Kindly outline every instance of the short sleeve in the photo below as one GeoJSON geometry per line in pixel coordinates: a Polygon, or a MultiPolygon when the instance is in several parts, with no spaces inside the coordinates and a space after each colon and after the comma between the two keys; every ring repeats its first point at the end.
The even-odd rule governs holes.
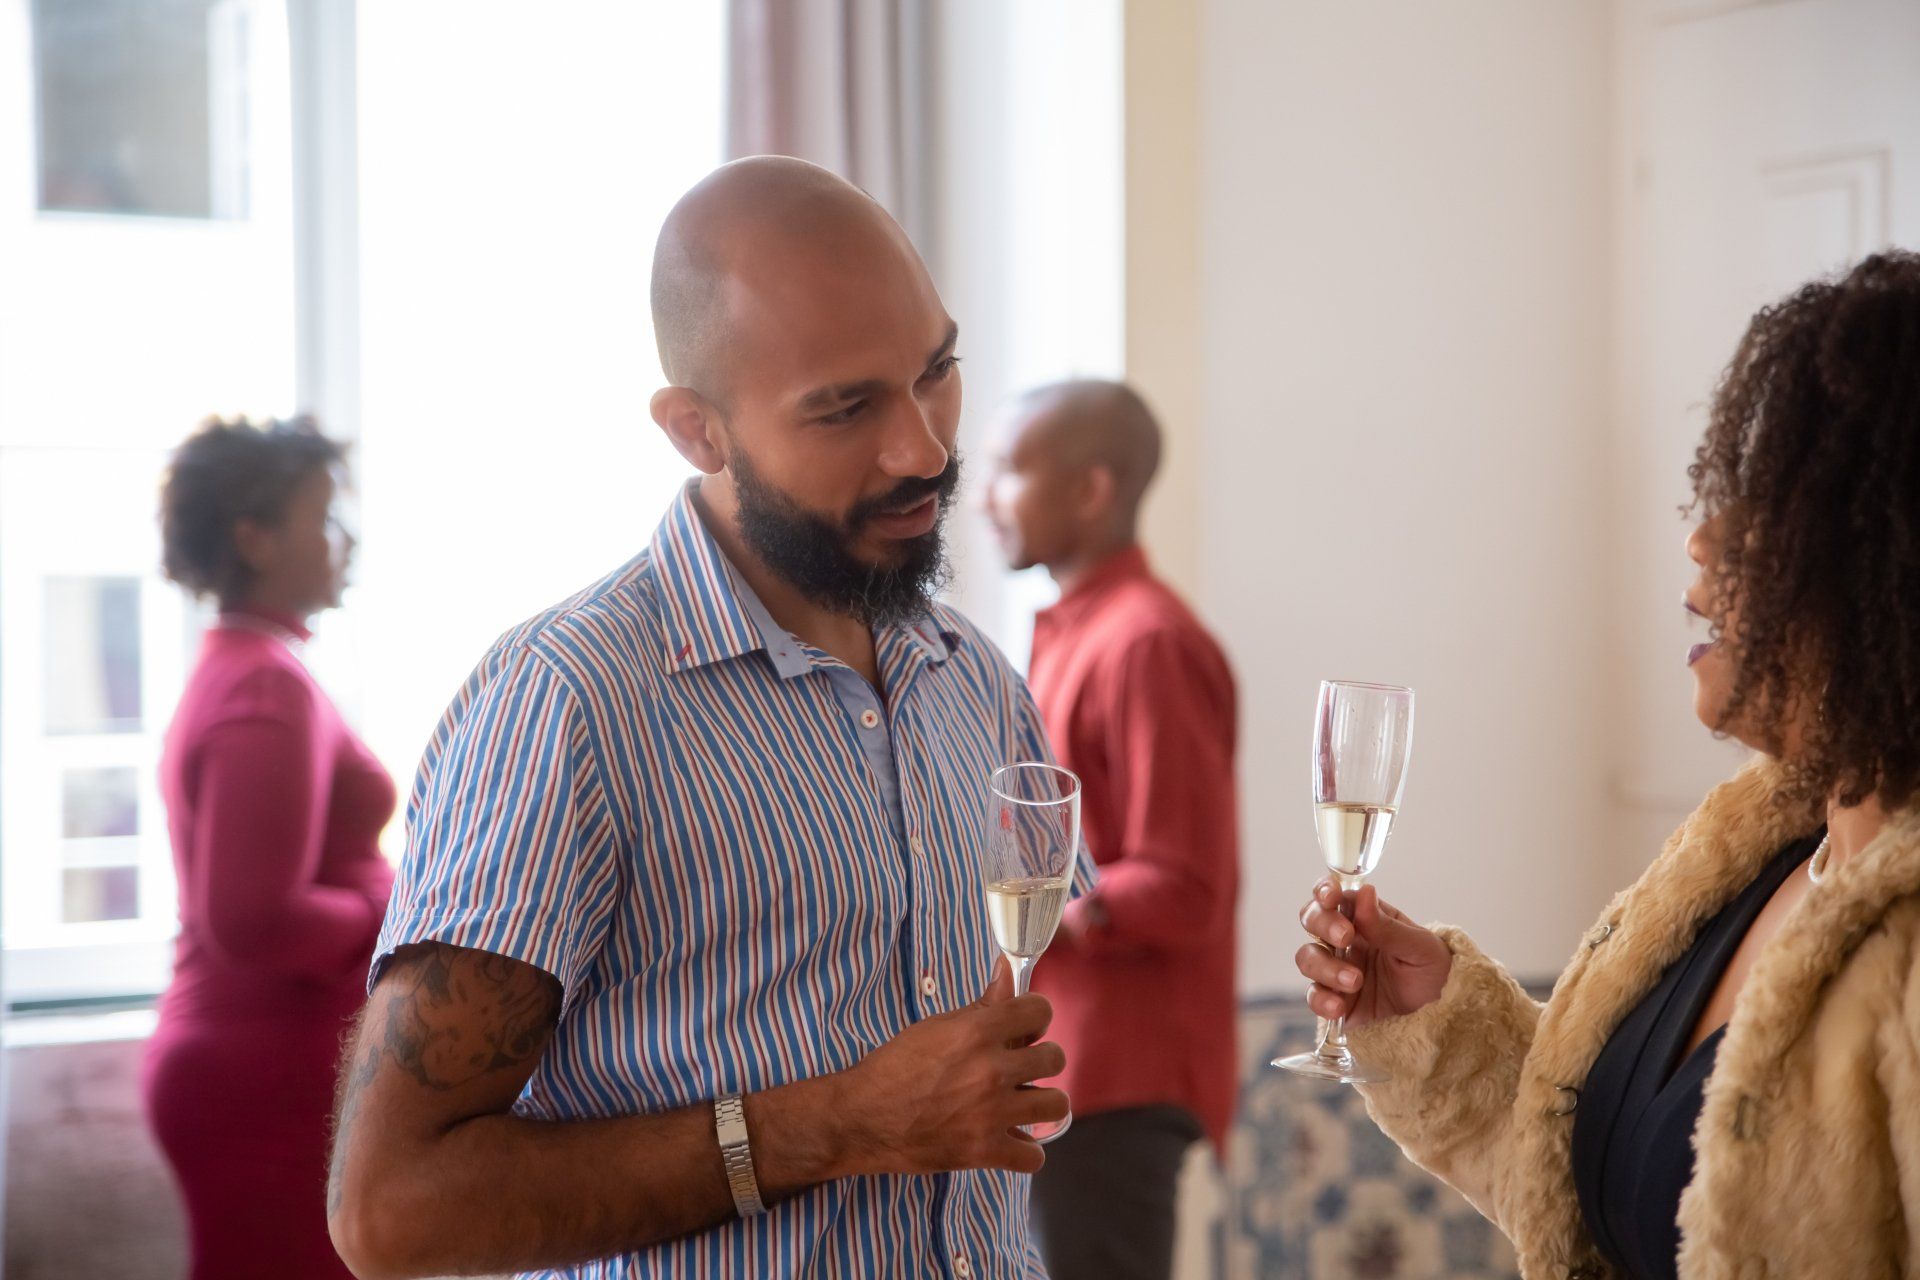
{"type": "Polygon", "coordinates": [[[517,645],[490,654],[451,705],[423,756],[409,805],[407,845],[375,956],[370,987],[395,948],[419,942],[441,942],[503,955],[540,968],[560,980],[569,1007],[595,959],[618,886],[615,829],[594,740],[578,699],[561,676],[536,654],[517,645]]]}

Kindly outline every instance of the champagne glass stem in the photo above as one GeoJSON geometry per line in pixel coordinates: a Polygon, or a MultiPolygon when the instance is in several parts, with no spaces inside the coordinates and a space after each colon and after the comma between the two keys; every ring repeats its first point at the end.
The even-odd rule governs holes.
{"type": "MultiPolygon", "coordinates": [[[[1346,1037],[1345,1016],[1325,1021],[1323,1036],[1316,1050],[1317,1055],[1328,1064],[1345,1067],[1351,1065],[1352,1059],[1346,1037]]],[[[1351,921],[1350,893],[1343,893],[1337,909],[1351,921]]],[[[1360,879],[1339,876],[1343,890],[1354,891],[1362,883],[1360,879]]],[[[1343,946],[1333,950],[1334,958],[1343,963],[1349,959],[1350,947],[1343,946]]]]}
{"type": "MultiPolygon", "coordinates": [[[[1030,978],[1038,957],[1032,956],[1023,957],[1007,955],[1013,978],[1013,996],[1018,997],[1028,994],[1030,978]]],[[[1056,1129],[1043,1136],[1035,1136],[1033,1125],[1021,1126],[1021,1130],[1044,1145],[1063,1135],[1071,1125],[1071,1113],[1056,1129]]]]}
{"type": "Polygon", "coordinates": [[[1038,958],[1031,956],[1024,957],[1008,955],[1013,978],[1013,996],[1018,997],[1028,994],[1031,974],[1038,958]]]}
{"type": "MultiPolygon", "coordinates": [[[[1344,1064],[1350,1061],[1350,1057],[1345,1028],[1345,1016],[1324,1021],[1325,1031],[1317,1050],[1318,1056],[1331,1064],[1344,1064]]],[[[1344,962],[1348,957],[1350,948],[1342,947],[1334,951],[1335,958],[1344,962]]]]}

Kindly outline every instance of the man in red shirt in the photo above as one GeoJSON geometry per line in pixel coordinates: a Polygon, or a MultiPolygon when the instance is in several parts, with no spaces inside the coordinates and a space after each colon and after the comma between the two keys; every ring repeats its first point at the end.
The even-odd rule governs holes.
{"type": "Polygon", "coordinates": [[[1042,388],[1019,400],[1005,420],[987,491],[986,509],[1013,568],[1044,565],[1060,587],[1060,601],[1037,616],[1029,679],[1057,757],[1083,779],[1084,830],[1102,879],[1094,891],[1071,905],[1032,982],[1054,1005],[1053,1037],[1065,1048],[1074,1127],[1053,1145],[1032,1189],[1033,1221],[1054,1280],[1165,1278],[1171,1273],[1177,1179],[1187,1146],[1202,1134],[1221,1152],[1235,1101],[1237,807],[1234,768],[1236,713],[1233,677],[1219,646],[1178,596],[1153,576],[1136,536],[1139,506],[1158,465],[1161,432],[1136,392],[1115,382],[1076,381],[1042,388]]]}

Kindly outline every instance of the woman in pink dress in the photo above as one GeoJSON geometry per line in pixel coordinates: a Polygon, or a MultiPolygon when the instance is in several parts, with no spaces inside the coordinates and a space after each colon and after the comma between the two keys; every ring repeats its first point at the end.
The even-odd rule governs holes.
{"type": "Polygon", "coordinates": [[[190,1229],[193,1280],[347,1278],[327,1235],[325,1201],[327,1131],[340,1039],[363,1000],[366,973],[392,877],[376,843],[396,804],[393,783],[305,668],[299,654],[314,615],[339,604],[353,541],[333,515],[335,487],[344,481],[341,449],[303,419],[288,423],[209,422],[178,448],[164,484],[161,515],[165,574],[193,594],[218,600],[219,622],[208,631],[165,742],[160,774],[180,890],[180,927],[173,980],[160,1002],[159,1025],[145,1055],[142,1086],[148,1120],[182,1188],[190,1229]]]}

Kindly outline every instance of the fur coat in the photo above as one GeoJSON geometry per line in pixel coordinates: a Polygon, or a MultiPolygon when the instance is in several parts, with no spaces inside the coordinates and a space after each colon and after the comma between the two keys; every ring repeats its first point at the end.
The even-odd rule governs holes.
{"type": "MultiPolygon", "coordinates": [[[[1830,871],[1793,910],[1753,965],[1721,1043],[1693,1138],[1697,1166],[1680,1206],[1682,1280],[1849,1280],[1920,1275],[1914,1237],[1920,1218],[1920,810],[1892,814],[1873,843],[1830,871]]],[[[1362,1087],[1371,1116],[1415,1161],[1454,1186],[1514,1241],[1526,1280],[1613,1276],[1586,1231],[1570,1169],[1572,1115],[1588,1071],[1615,1028],[1690,944],[1699,928],[1751,881],[1783,845],[1818,828],[1818,811],[1774,802],[1783,781],[1778,764],[1762,757],[1710,793],[1638,882],[1611,901],[1542,1006],[1456,928],[1437,927],[1455,956],[1441,998],[1411,1014],[1353,1032],[1354,1051],[1391,1071],[1391,1083],[1362,1087]]]]}

